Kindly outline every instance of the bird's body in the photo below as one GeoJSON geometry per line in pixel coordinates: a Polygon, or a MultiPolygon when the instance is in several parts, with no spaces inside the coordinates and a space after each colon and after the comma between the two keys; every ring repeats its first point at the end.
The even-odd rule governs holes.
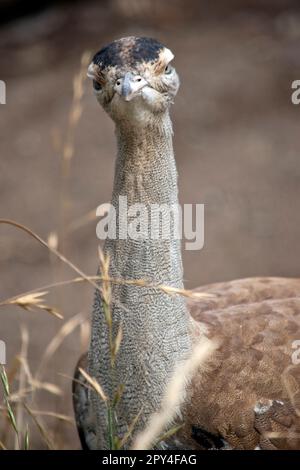
{"type": "MultiPolygon", "coordinates": [[[[293,343],[300,335],[300,280],[268,279],[260,278],[243,280],[203,287],[202,291],[214,294],[213,298],[194,301],[187,306],[182,297],[169,295],[154,286],[162,284],[181,289],[183,284],[180,244],[178,239],[151,238],[149,226],[141,238],[122,237],[119,232],[123,215],[120,206],[120,197],[126,197],[127,205],[143,204],[144,208],[158,211],[157,205],[168,207],[178,204],[177,187],[177,175],[172,144],[172,128],[169,116],[169,105],[178,91],[179,81],[176,72],[169,64],[174,55],[157,41],[145,38],[125,38],[111,44],[96,54],[89,69],[98,100],[115,122],[118,148],[112,203],[116,211],[117,236],[106,239],[104,251],[110,258],[110,276],[132,281],[143,279],[154,287],[141,287],[122,283],[114,286],[112,300],[113,336],[117,336],[118,328],[122,325],[123,335],[112,379],[109,334],[99,291],[97,291],[93,314],[91,342],[86,364],[89,374],[98,380],[107,396],[111,397],[116,383],[125,385],[117,410],[117,434],[122,437],[137,415],[139,419],[134,429],[135,433],[143,429],[152,413],[158,410],[166,385],[177,365],[188,357],[200,337],[219,345],[208,361],[206,367],[196,374],[184,392],[182,414],[184,426],[167,445],[183,448],[300,448],[300,401],[300,366],[292,363],[293,343]],[[267,434],[270,432],[289,433],[285,437],[267,434]]],[[[74,381],[74,402],[76,418],[84,446],[91,448],[107,448],[107,412],[104,401],[74,381]]]]}
{"type": "Polygon", "coordinates": [[[190,388],[191,393],[186,412],[186,420],[189,424],[184,433],[190,445],[197,440],[200,447],[213,446],[215,442],[199,432],[197,437],[197,429],[208,432],[222,440],[231,448],[248,449],[260,448],[265,449],[287,448],[300,449],[300,365],[293,362],[292,358],[300,327],[300,279],[269,278],[250,278],[205,286],[196,290],[216,295],[214,299],[189,304],[190,315],[205,329],[205,333],[209,338],[218,340],[220,345],[217,353],[212,356],[207,366],[207,372],[195,376],[190,388]],[[194,431],[190,432],[193,425],[194,431]]]}

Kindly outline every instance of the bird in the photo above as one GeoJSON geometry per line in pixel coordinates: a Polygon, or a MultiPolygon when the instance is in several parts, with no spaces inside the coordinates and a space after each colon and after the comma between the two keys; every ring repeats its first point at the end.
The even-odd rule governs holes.
{"type": "Polygon", "coordinates": [[[91,338],[88,352],[78,361],[73,382],[73,403],[82,449],[109,449],[111,445],[108,427],[110,418],[105,401],[91,389],[82,369],[100,385],[105,396],[112,398],[116,384],[123,384],[115,411],[115,432],[121,440],[132,431],[123,448],[130,448],[135,435],[145,428],[151,416],[160,409],[162,397],[176,367],[190,357],[195,344],[203,338],[216,346],[204,368],[200,368],[186,384],[180,409],[177,414],[183,422],[176,435],[163,441],[164,448],[175,449],[300,449],[300,365],[292,359],[293,349],[300,336],[300,278],[256,277],[205,285],[194,290],[199,296],[198,300],[164,292],[159,286],[164,285],[175,290],[184,288],[180,240],[176,237],[149,237],[148,228],[142,237],[128,237],[120,230],[124,217],[119,198],[126,198],[127,207],[164,208],[178,204],[178,179],[172,140],[173,133],[170,110],[180,85],[172,51],[156,39],[131,36],[113,41],[95,54],[88,69],[97,101],[114,122],[117,144],[117,153],[111,205],[114,209],[117,235],[106,238],[103,250],[110,262],[109,277],[127,281],[112,283],[111,306],[113,322],[112,337],[116,338],[121,327],[122,336],[113,371],[111,367],[110,338],[100,288],[96,290],[91,323],[91,338]],[[142,286],[135,282],[142,279],[147,283],[142,286]]]}

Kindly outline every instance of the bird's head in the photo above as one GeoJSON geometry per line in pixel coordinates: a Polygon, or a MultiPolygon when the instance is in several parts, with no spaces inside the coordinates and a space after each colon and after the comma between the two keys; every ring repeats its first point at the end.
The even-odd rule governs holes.
{"type": "Polygon", "coordinates": [[[127,37],[115,41],[100,50],[94,57],[88,69],[88,75],[93,81],[94,91],[99,102],[116,123],[123,122],[136,125],[145,125],[150,123],[167,111],[179,88],[179,79],[175,69],[171,64],[174,57],[172,52],[155,39],[140,37],[127,37]]]}

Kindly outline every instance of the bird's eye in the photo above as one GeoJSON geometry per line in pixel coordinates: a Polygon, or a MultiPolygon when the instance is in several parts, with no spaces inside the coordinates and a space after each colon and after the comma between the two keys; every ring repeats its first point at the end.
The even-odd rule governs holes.
{"type": "Polygon", "coordinates": [[[102,87],[100,83],[98,81],[94,80],[93,81],[93,86],[94,90],[99,91],[103,88],[102,87]]]}
{"type": "Polygon", "coordinates": [[[169,63],[165,68],[165,69],[164,73],[168,75],[169,74],[171,74],[173,70],[173,68],[169,63]]]}

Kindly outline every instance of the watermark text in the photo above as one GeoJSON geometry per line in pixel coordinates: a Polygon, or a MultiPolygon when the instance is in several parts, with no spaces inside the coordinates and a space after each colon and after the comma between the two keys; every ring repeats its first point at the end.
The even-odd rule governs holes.
{"type": "Polygon", "coordinates": [[[6,363],[6,345],[4,341],[0,340],[0,365],[5,365],[6,363]]]}
{"type": "Polygon", "coordinates": [[[300,103],[300,80],[294,80],[292,83],[291,88],[296,91],[294,91],[291,96],[291,100],[294,105],[299,105],[300,103]]]}
{"type": "Polygon", "coordinates": [[[292,363],[295,365],[299,365],[300,363],[300,340],[294,340],[292,344],[292,348],[296,350],[292,353],[292,363]]]}
{"type": "Polygon", "coordinates": [[[6,104],[6,85],[4,81],[2,80],[0,80],[0,104],[6,104]]]}
{"type": "Polygon", "coordinates": [[[178,204],[148,204],[136,203],[128,206],[127,196],[119,196],[117,204],[105,204],[101,205],[97,208],[96,215],[101,218],[96,227],[96,232],[98,239],[103,240],[109,239],[114,240],[126,240],[130,239],[135,241],[148,240],[154,241],[161,240],[178,240],[185,239],[185,250],[201,250],[204,245],[204,204],[185,204],[181,206],[178,204]]]}

